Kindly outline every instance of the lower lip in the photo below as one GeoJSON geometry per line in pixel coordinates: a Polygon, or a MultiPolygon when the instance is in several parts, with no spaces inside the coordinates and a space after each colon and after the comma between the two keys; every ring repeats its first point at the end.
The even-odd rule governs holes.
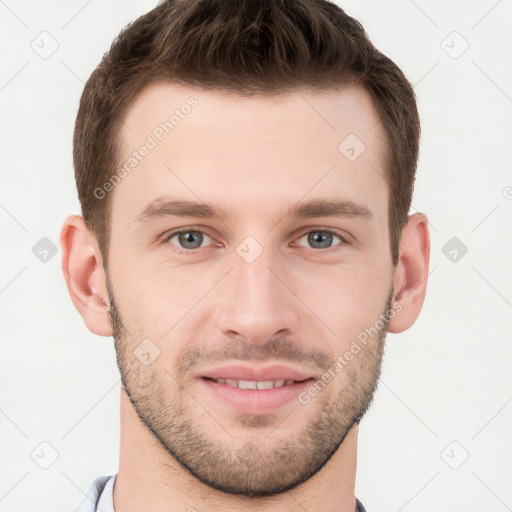
{"type": "Polygon", "coordinates": [[[218,383],[210,379],[204,378],[199,379],[215,397],[238,411],[248,413],[259,414],[275,410],[289,402],[297,398],[300,393],[313,383],[313,378],[280,387],[261,390],[249,390],[236,387],[223,383],[218,383]]]}

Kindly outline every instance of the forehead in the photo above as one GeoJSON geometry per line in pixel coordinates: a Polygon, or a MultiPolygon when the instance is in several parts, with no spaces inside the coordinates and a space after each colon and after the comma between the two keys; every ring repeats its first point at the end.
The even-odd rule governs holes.
{"type": "MultiPolygon", "coordinates": [[[[324,150],[328,145],[337,149],[337,141],[350,133],[357,135],[365,142],[373,143],[373,136],[384,138],[383,129],[372,101],[367,91],[360,87],[346,86],[334,91],[324,92],[301,89],[275,95],[242,96],[226,91],[208,91],[196,88],[161,83],[146,87],[136,98],[126,113],[119,140],[126,146],[132,146],[141,135],[152,135],[155,139],[165,138],[164,144],[187,138],[207,140],[212,143],[222,142],[238,133],[250,136],[278,136],[292,134],[310,137],[315,131],[317,135],[311,142],[317,145],[321,139],[325,139],[324,150]]],[[[370,146],[369,150],[378,149],[370,146]]]]}
{"type": "Polygon", "coordinates": [[[183,199],[219,200],[234,212],[243,204],[248,213],[255,214],[263,196],[268,206],[275,200],[280,204],[295,203],[305,195],[334,198],[340,196],[353,201],[364,196],[367,202],[386,208],[387,194],[385,163],[385,135],[376,110],[368,93],[361,88],[347,87],[328,92],[300,90],[273,96],[242,96],[231,93],[205,90],[171,84],[156,84],[143,90],[128,110],[119,134],[120,147],[117,169],[124,168],[123,179],[115,186],[113,202],[134,213],[155,198],[168,194],[183,199]]]}

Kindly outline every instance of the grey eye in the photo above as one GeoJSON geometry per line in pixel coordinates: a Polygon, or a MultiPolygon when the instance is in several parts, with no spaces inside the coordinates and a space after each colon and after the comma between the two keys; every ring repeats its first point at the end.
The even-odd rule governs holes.
{"type": "Polygon", "coordinates": [[[194,230],[188,230],[186,231],[178,232],[171,236],[168,240],[172,244],[184,249],[188,249],[193,250],[201,247],[204,241],[211,241],[210,237],[204,233],[200,231],[194,230]],[[171,241],[176,238],[177,238],[178,244],[171,241]]]}
{"type": "Polygon", "coordinates": [[[341,241],[343,241],[340,237],[332,232],[328,231],[320,230],[314,230],[302,236],[300,240],[306,239],[307,243],[313,248],[318,249],[325,249],[331,247],[333,244],[333,239],[336,238],[341,241]]]}

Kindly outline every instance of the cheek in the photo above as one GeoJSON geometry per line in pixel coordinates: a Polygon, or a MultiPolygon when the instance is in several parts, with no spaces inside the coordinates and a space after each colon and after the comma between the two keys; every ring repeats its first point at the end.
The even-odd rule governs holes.
{"type": "Polygon", "coordinates": [[[202,298],[207,296],[209,292],[221,278],[224,272],[215,266],[201,267],[193,265],[185,266],[177,266],[170,263],[165,258],[148,256],[139,258],[128,256],[119,261],[112,275],[116,303],[128,330],[134,336],[161,339],[178,331],[183,322],[193,317],[200,309],[192,311],[202,298]]]}
{"type": "Polygon", "coordinates": [[[309,267],[308,271],[300,273],[296,271],[296,275],[294,291],[307,305],[312,315],[316,315],[328,327],[325,331],[333,336],[337,343],[348,343],[362,331],[375,323],[386,306],[391,284],[391,274],[387,269],[376,265],[351,265],[326,268],[316,268],[309,267]]]}

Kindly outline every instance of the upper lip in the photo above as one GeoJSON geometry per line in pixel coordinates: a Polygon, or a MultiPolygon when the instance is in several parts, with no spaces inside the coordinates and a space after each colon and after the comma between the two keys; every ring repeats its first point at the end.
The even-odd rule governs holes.
{"type": "Polygon", "coordinates": [[[291,380],[300,381],[314,377],[311,374],[295,368],[281,364],[273,364],[258,368],[251,367],[238,364],[231,364],[209,369],[199,376],[215,379],[222,378],[226,378],[238,380],[259,381],[291,380]]]}

